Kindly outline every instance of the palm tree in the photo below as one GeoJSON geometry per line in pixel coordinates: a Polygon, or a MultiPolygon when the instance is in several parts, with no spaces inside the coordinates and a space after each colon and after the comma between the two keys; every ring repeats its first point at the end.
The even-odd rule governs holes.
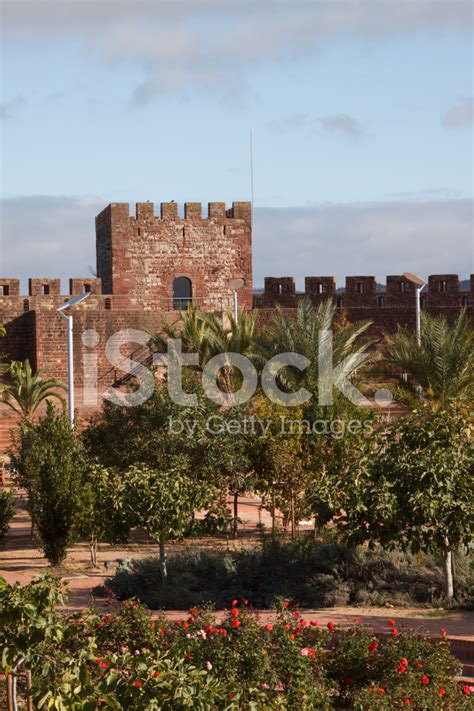
{"type": "Polygon", "coordinates": [[[366,337],[366,332],[372,323],[368,321],[353,323],[345,322],[339,318],[337,310],[331,300],[327,300],[315,308],[308,299],[301,299],[298,304],[295,316],[278,306],[276,315],[266,330],[266,358],[279,353],[289,352],[303,355],[310,361],[310,365],[303,371],[288,367],[281,370],[279,378],[284,388],[291,389],[304,385],[312,392],[317,391],[319,374],[319,355],[321,347],[325,348],[332,338],[332,358],[335,367],[347,359],[348,367],[345,371],[346,376],[357,377],[375,357],[369,350],[375,341],[366,337]]]}
{"type": "Polygon", "coordinates": [[[464,310],[451,325],[445,317],[433,317],[422,313],[420,340],[418,345],[415,335],[411,331],[402,328],[394,335],[386,335],[386,347],[381,364],[383,373],[392,381],[391,388],[397,400],[411,407],[420,405],[420,397],[436,411],[444,409],[453,404],[468,405],[474,400],[474,330],[464,310]]]}
{"type": "MultiPolygon", "coordinates": [[[[237,353],[246,357],[254,364],[260,362],[262,355],[259,345],[260,340],[257,334],[257,311],[240,311],[236,320],[231,312],[226,312],[223,318],[215,313],[204,313],[191,304],[187,310],[182,313],[179,327],[168,324],[162,324],[163,334],[152,334],[150,340],[151,349],[156,352],[165,352],[167,339],[181,339],[183,351],[198,353],[200,371],[215,356],[228,353],[237,353]]],[[[239,370],[230,364],[224,365],[218,376],[221,389],[228,394],[232,392],[239,383],[239,370]]]]}
{"type": "Polygon", "coordinates": [[[61,381],[51,378],[43,378],[40,370],[34,374],[28,359],[23,362],[13,361],[2,375],[0,381],[0,394],[2,401],[25,420],[31,420],[40,404],[53,398],[64,401],[58,390],[67,390],[67,386],[61,381]]]}

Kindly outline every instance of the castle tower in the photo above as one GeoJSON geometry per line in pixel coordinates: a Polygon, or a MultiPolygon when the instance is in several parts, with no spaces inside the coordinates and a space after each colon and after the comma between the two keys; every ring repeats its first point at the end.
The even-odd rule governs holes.
{"type": "Polygon", "coordinates": [[[113,295],[114,308],[133,310],[166,310],[184,308],[191,302],[206,310],[221,310],[231,306],[231,292],[228,285],[231,279],[242,278],[246,284],[239,293],[239,306],[252,308],[251,203],[235,201],[228,211],[224,203],[208,203],[208,216],[203,219],[201,203],[184,203],[184,219],[179,216],[177,203],[161,203],[160,216],[156,217],[153,203],[137,203],[135,217],[129,216],[129,203],[112,203],[96,217],[97,275],[102,279],[103,293],[113,295]]]}

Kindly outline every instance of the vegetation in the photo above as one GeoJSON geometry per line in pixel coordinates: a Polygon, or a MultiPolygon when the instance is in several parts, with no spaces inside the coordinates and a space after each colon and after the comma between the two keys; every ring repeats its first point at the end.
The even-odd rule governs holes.
{"type": "Polygon", "coordinates": [[[12,361],[8,368],[2,372],[0,383],[0,394],[3,402],[24,419],[30,420],[43,402],[48,402],[54,399],[62,401],[61,391],[67,390],[67,386],[59,380],[43,377],[40,370],[34,374],[28,359],[23,362],[12,361]]]}
{"type": "Polygon", "coordinates": [[[0,545],[6,536],[9,527],[9,523],[14,513],[14,497],[11,491],[0,491],[0,545]]]}
{"type": "Polygon", "coordinates": [[[48,403],[46,417],[36,424],[28,420],[23,421],[13,445],[11,456],[15,480],[19,487],[25,489],[28,495],[28,510],[39,535],[40,543],[45,555],[52,565],[59,565],[65,557],[68,544],[73,540],[73,527],[81,493],[81,487],[87,464],[80,441],[72,430],[65,414],[54,409],[53,405],[48,403]]]}
{"type": "Polygon", "coordinates": [[[296,608],[281,600],[272,621],[262,623],[252,611],[248,600],[229,599],[227,613],[219,622],[207,611],[194,606],[181,620],[174,622],[161,618],[152,620],[136,602],[130,601],[118,611],[101,615],[90,609],[69,617],[58,611],[55,605],[63,599],[59,588],[46,580],[38,580],[23,588],[0,583],[0,646],[1,670],[8,675],[14,667],[29,669],[33,676],[32,698],[35,708],[92,711],[99,707],[140,711],[195,708],[204,711],[250,709],[321,711],[346,708],[356,711],[375,711],[411,707],[423,711],[459,711],[470,707],[470,686],[461,687],[453,678],[460,666],[450,653],[443,631],[434,641],[427,641],[417,633],[397,628],[395,619],[386,621],[387,635],[377,637],[357,619],[350,630],[341,631],[331,622],[322,627],[305,619],[296,608]]]}
{"type": "Polygon", "coordinates": [[[433,317],[422,313],[420,341],[419,345],[414,334],[406,329],[401,329],[394,335],[385,335],[385,352],[383,362],[383,372],[391,381],[391,389],[397,400],[413,407],[419,405],[420,397],[435,410],[444,410],[454,404],[470,406],[474,399],[474,331],[467,315],[464,310],[452,325],[443,317],[433,317]]]}
{"type": "MultiPolygon", "coordinates": [[[[286,542],[274,537],[264,538],[262,546],[225,553],[193,548],[171,555],[168,560],[169,579],[167,590],[161,587],[161,573],[158,559],[154,556],[134,561],[132,572],[120,571],[107,583],[106,589],[121,600],[135,598],[153,609],[185,609],[194,603],[211,603],[219,608],[225,607],[231,595],[249,599],[259,608],[271,608],[280,597],[289,599],[302,607],[315,608],[345,605],[440,606],[444,599],[442,556],[397,551],[388,552],[381,550],[371,551],[364,547],[348,547],[335,541],[315,542],[310,535],[293,542],[286,542]]],[[[471,607],[474,603],[474,561],[472,556],[458,554],[456,558],[457,578],[457,592],[460,603],[471,607]]]]}
{"type": "Polygon", "coordinates": [[[326,514],[327,519],[338,515],[337,523],[344,538],[351,543],[366,541],[372,546],[378,542],[384,547],[404,546],[414,552],[421,550],[443,554],[445,564],[446,596],[453,599],[452,551],[462,546],[471,547],[474,530],[473,489],[474,448],[470,435],[469,421],[456,410],[433,411],[428,408],[422,408],[380,429],[374,437],[364,442],[359,453],[354,455],[346,470],[342,470],[328,480],[326,491],[320,490],[318,495],[322,503],[321,515],[326,514]]]}

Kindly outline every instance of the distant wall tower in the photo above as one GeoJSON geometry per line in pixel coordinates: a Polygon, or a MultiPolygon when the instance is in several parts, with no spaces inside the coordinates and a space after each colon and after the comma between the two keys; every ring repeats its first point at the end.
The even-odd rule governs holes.
{"type": "Polygon", "coordinates": [[[208,216],[203,219],[201,203],[184,203],[184,219],[178,215],[178,204],[173,203],[161,203],[160,217],[155,217],[154,203],[137,203],[135,217],[130,217],[128,203],[112,203],[96,217],[97,276],[102,279],[103,293],[113,295],[118,307],[125,309],[164,310],[183,308],[191,301],[206,310],[221,310],[231,305],[231,292],[228,286],[230,279],[243,278],[246,283],[239,293],[239,305],[252,308],[252,237],[251,206],[250,202],[235,202],[229,211],[223,202],[208,203],[208,216]]]}

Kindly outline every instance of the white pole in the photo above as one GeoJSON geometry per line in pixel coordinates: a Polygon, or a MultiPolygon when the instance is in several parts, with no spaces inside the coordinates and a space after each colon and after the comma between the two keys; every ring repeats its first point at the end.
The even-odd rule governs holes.
{"type": "Polygon", "coordinates": [[[67,345],[68,367],[68,411],[71,428],[74,426],[74,377],[73,354],[73,319],[72,315],[67,315],[67,345]]]}
{"type": "Polygon", "coordinates": [[[238,295],[237,290],[233,290],[233,313],[234,319],[237,323],[238,317],[238,295]]]}
{"type": "Polygon", "coordinates": [[[419,286],[421,287],[416,287],[415,292],[416,316],[416,336],[417,344],[420,345],[421,341],[421,309],[420,296],[421,292],[425,285],[419,286]]]}

